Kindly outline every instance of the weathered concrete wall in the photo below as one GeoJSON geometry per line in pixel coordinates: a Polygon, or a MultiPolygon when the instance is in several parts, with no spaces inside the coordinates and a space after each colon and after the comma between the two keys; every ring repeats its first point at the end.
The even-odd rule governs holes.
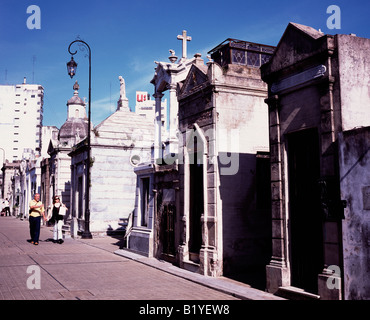
{"type": "Polygon", "coordinates": [[[312,86],[304,88],[292,94],[281,96],[280,103],[281,107],[280,113],[281,133],[283,139],[285,134],[300,130],[319,126],[320,122],[320,98],[317,88],[312,86]]]}
{"type": "MultiPolygon", "coordinates": [[[[253,75],[247,72],[260,72],[252,68],[231,65],[226,75],[218,81],[228,84],[233,83],[234,89],[222,89],[216,94],[218,120],[217,125],[218,175],[219,183],[217,208],[222,219],[223,262],[225,275],[232,276],[239,275],[240,279],[258,286],[263,281],[252,282],[259,277],[254,273],[259,267],[262,275],[270,257],[271,229],[269,225],[270,219],[266,219],[266,212],[257,211],[256,200],[256,184],[258,179],[256,169],[256,157],[257,151],[269,152],[268,107],[264,102],[266,95],[266,85],[259,80],[253,79],[253,75]],[[236,86],[245,88],[237,91],[236,86]],[[235,72],[237,67],[240,72],[235,72]]],[[[263,279],[264,274],[258,278],[263,279]]]]}
{"type": "Polygon", "coordinates": [[[61,201],[66,204],[66,205],[69,209],[70,205],[70,196],[71,174],[71,168],[70,170],[71,161],[70,157],[65,153],[61,151],[58,155],[59,166],[57,168],[57,174],[56,172],[57,180],[57,194],[55,195],[58,195],[62,197],[61,201]]]}
{"type": "Polygon", "coordinates": [[[91,170],[91,219],[91,232],[106,231],[110,229],[116,230],[119,226],[119,218],[127,218],[134,208],[135,194],[136,176],[134,172],[133,167],[130,163],[131,150],[127,150],[115,148],[105,148],[93,147],[91,155],[94,160],[91,170]]]}
{"type": "Polygon", "coordinates": [[[370,39],[367,39],[349,35],[337,35],[339,68],[342,117],[342,123],[343,131],[350,130],[356,127],[370,125],[370,65],[369,61],[370,51],[370,39]]]}
{"type": "Polygon", "coordinates": [[[249,95],[226,92],[217,94],[218,129],[217,133],[218,145],[218,152],[254,153],[257,151],[269,151],[268,120],[268,108],[264,101],[265,96],[258,92],[254,95],[249,95]]]}
{"type": "Polygon", "coordinates": [[[340,170],[341,190],[341,198],[347,201],[347,207],[345,210],[345,218],[342,224],[343,231],[344,289],[344,298],[352,300],[370,300],[370,151],[370,127],[367,127],[344,132],[339,135],[340,170]]]}
{"type": "MultiPolygon", "coordinates": [[[[218,74],[214,98],[217,114],[217,134],[216,138],[218,163],[218,173],[217,206],[218,216],[222,218],[223,268],[224,275],[237,278],[264,289],[265,267],[271,256],[271,216],[270,210],[261,210],[257,206],[257,180],[262,179],[258,175],[256,170],[257,152],[269,152],[268,106],[263,102],[267,95],[267,85],[261,81],[260,70],[243,66],[229,65],[223,74],[218,74]]],[[[269,181],[264,182],[269,186],[269,181]]]]}

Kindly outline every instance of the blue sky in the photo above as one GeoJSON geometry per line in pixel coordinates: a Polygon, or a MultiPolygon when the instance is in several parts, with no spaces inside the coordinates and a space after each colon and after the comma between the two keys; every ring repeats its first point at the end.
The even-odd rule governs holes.
{"type": "Polygon", "coordinates": [[[118,0],[92,1],[50,0],[0,0],[0,84],[15,84],[23,82],[23,77],[27,77],[27,82],[40,84],[45,88],[44,105],[44,125],[54,125],[60,128],[67,116],[66,102],[73,94],[72,86],[77,79],[80,85],[80,97],[88,97],[88,60],[81,50],[74,56],[78,64],[77,75],[72,79],[67,75],[66,64],[70,59],[67,49],[69,44],[78,36],[89,44],[92,50],[92,121],[95,126],[115,111],[119,93],[119,74],[125,78],[127,95],[132,110],[135,105],[135,91],[147,91],[153,95],[154,87],[150,82],[154,74],[155,61],[168,61],[169,49],[175,50],[177,56],[181,57],[181,42],[176,38],[183,30],[187,30],[192,39],[188,44],[188,58],[199,52],[206,61],[207,52],[228,38],[233,38],[276,46],[289,22],[294,22],[310,26],[329,34],[341,33],[345,34],[354,33],[361,37],[370,38],[370,2],[356,0],[348,1],[326,0],[296,1],[286,0],[276,1],[222,0],[206,1],[118,0]],[[341,9],[341,30],[331,30],[327,28],[327,19],[331,16],[326,12],[329,5],[335,4],[341,9]],[[38,5],[41,11],[41,29],[28,30],[26,22],[30,15],[26,11],[29,5],[38,5]]]}

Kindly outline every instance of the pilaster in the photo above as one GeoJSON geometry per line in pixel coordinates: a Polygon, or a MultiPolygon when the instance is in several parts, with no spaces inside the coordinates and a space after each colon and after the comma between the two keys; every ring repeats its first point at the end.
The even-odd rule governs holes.
{"type": "Polygon", "coordinates": [[[281,286],[286,286],[290,284],[290,274],[286,264],[285,235],[285,219],[283,207],[283,192],[282,169],[282,157],[281,152],[280,129],[279,106],[279,97],[274,95],[265,100],[269,107],[269,120],[270,142],[271,175],[272,215],[272,255],[270,263],[266,267],[266,290],[271,293],[276,293],[281,286]]]}
{"type": "MultiPolygon", "coordinates": [[[[320,92],[321,96],[320,101],[321,123],[320,122],[321,136],[321,177],[320,181],[322,186],[321,195],[321,202],[328,212],[323,221],[323,241],[324,267],[322,271],[318,276],[318,293],[323,300],[341,300],[342,294],[342,282],[340,269],[342,265],[340,259],[341,239],[340,215],[337,213],[336,217],[331,216],[332,211],[329,207],[330,202],[340,201],[339,181],[336,178],[339,174],[337,166],[338,159],[336,141],[336,130],[334,114],[334,104],[333,95],[335,78],[329,74],[328,78],[320,84],[320,92]],[[331,267],[337,268],[338,273],[333,273],[331,267]]],[[[328,66],[332,65],[330,56],[328,59],[328,66]]]]}
{"type": "Polygon", "coordinates": [[[156,92],[153,96],[155,99],[155,127],[154,148],[154,159],[161,159],[162,157],[162,146],[161,127],[161,110],[162,100],[163,96],[165,95],[159,92],[156,92]]]}

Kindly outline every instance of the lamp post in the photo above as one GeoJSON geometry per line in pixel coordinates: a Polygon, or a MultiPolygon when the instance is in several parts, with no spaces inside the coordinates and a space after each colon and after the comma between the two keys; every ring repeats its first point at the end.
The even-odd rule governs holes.
{"type": "MultiPolygon", "coordinates": [[[[4,187],[4,181],[3,179],[4,175],[3,173],[2,182],[0,193],[0,197],[3,198],[4,198],[4,192],[5,194],[4,187]]],[[[0,148],[1,151],[2,149],[3,153],[3,160],[1,166],[1,170],[2,170],[5,164],[5,150],[2,148],[0,148]]]]}
{"type": "Polygon", "coordinates": [[[91,149],[90,145],[91,117],[91,50],[89,45],[85,42],[79,39],[70,43],[68,48],[68,52],[72,55],[71,60],[67,63],[67,67],[68,73],[72,79],[75,74],[77,68],[77,64],[72,57],[77,53],[77,49],[75,52],[71,52],[70,49],[73,44],[77,42],[81,43],[88,49],[89,63],[89,81],[88,114],[88,124],[87,147],[86,173],[87,171],[86,183],[85,210],[85,226],[84,231],[82,234],[82,239],[92,239],[92,235],[90,231],[90,166],[91,149]]]}

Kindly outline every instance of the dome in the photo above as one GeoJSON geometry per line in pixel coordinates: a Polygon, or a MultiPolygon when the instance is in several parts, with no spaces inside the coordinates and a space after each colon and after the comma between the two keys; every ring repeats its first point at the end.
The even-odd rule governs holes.
{"type": "Polygon", "coordinates": [[[82,140],[87,136],[88,128],[88,121],[80,118],[70,118],[63,124],[59,131],[58,138],[59,141],[61,145],[67,145],[72,146],[78,143],[82,140]]]}
{"type": "Polygon", "coordinates": [[[67,104],[68,108],[68,116],[66,121],[61,127],[59,131],[58,138],[60,146],[73,146],[79,142],[87,137],[88,127],[88,121],[86,116],[85,103],[78,95],[79,84],[78,86],[77,80],[73,87],[74,91],[74,96],[68,100],[67,104]]]}
{"type": "Polygon", "coordinates": [[[75,90],[74,96],[67,101],[67,106],[72,105],[80,105],[85,106],[85,102],[78,96],[78,92],[76,91],[75,90]]]}
{"type": "Polygon", "coordinates": [[[77,81],[76,81],[73,87],[74,92],[74,96],[72,98],[67,101],[67,106],[72,105],[80,105],[85,106],[85,102],[78,96],[79,85],[77,81]]]}

